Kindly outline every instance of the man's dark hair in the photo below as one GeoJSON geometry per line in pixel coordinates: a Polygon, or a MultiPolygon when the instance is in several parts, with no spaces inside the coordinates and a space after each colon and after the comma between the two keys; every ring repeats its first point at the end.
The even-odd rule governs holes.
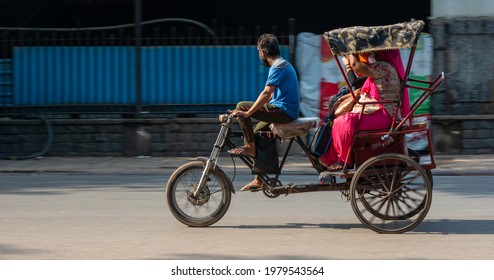
{"type": "Polygon", "coordinates": [[[258,38],[257,43],[257,48],[262,51],[263,51],[270,57],[275,57],[280,55],[279,44],[276,36],[272,34],[263,34],[258,38]]]}

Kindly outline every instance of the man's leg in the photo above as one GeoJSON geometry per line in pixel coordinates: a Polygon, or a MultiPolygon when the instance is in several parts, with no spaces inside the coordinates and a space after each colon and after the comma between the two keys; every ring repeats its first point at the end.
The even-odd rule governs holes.
{"type": "MultiPolygon", "coordinates": [[[[238,118],[238,122],[243,132],[245,145],[246,144],[247,146],[249,142],[250,143],[254,142],[254,133],[252,121],[250,118],[238,118]]],[[[255,102],[249,101],[242,101],[237,104],[236,109],[238,110],[247,111],[251,108],[254,103],[255,102]]]]}
{"type": "MultiPolygon", "coordinates": [[[[244,118],[246,119],[239,118],[238,121],[241,128],[243,132],[246,144],[254,142],[254,131],[264,131],[269,130],[269,124],[274,123],[287,123],[293,121],[289,116],[276,106],[268,104],[266,104],[250,117],[259,120],[254,130],[252,122],[250,118],[244,118]]],[[[238,103],[236,109],[244,111],[248,111],[252,105],[255,103],[251,101],[243,101],[238,103]]]]}
{"type": "MultiPolygon", "coordinates": [[[[256,152],[254,131],[269,130],[269,123],[286,123],[294,120],[289,117],[279,108],[272,105],[266,104],[251,116],[259,121],[254,130],[251,118],[238,118],[239,124],[243,132],[244,138],[245,146],[231,150],[231,153],[252,155],[254,158],[256,152]]],[[[253,180],[241,189],[243,191],[262,188],[262,182],[256,175],[253,180]]],[[[247,101],[242,101],[237,104],[236,109],[244,111],[248,111],[255,102],[247,101]]]]}
{"type": "Polygon", "coordinates": [[[287,123],[293,121],[294,119],[290,117],[278,107],[270,104],[266,104],[251,116],[259,121],[253,131],[260,131],[269,130],[269,125],[272,123],[287,123]]]}
{"type": "MultiPolygon", "coordinates": [[[[251,157],[255,157],[255,142],[253,126],[251,118],[246,118],[238,117],[237,120],[242,130],[244,138],[244,146],[228,150],[228,152],[232,154],[249,156],[251,157]]],[[[252,106],[255,103],[251,101],[242,101],[237,104],[236,108],[237,110],[248,111],[252,106]]]]}
{"type": "MultiPolygon", "coordinates": [[[[259,121],[253,131],[270,131],[269,125],[272,123],[288,123],[294,120],[291,118],[279,108],[275,106],[269,104],[265,104],[265,105],[251,116],[259,121]]],[[[245,191],[253,189],[262,188],[263,183],[258,176],[255,176],[253,181],[252,181],[241,189],[241,191],[245,191]]],[[[255,143],[253,146],[255,151],[255,143]]]]}

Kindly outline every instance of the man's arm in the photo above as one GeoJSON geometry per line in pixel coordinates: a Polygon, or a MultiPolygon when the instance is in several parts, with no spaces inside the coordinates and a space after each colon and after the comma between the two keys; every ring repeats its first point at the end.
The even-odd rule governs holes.
{"type": "Polygon", "coordinates": [[[276,86],[272,85],[267,85],[262,92],[261,92],[251,108],[247,111],[235,110],[231,113],[237,115],[241,115],[245,118],[249,117],[255,112],[261,108],[264,104],[268,103],[271,98],[273,93],[276,88],[276,86]]]}

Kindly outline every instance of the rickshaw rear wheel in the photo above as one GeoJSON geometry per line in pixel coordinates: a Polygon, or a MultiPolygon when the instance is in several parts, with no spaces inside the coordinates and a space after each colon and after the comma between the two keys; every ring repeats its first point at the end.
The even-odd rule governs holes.
{"type": "Polygon", "coordinates": [[[228,184],[229,180],[224,173],[218,170],[211,170],[206,184],[202,190],[201,189],[195,197],[194,192],[199,184],[204,168],[204,163],[201,161],[194,161],[180,166],[169,178],[166,188],[166,197],[169,209],[177,220],[186,225],[193,227],[205,227],[213,224],[220,220],[228,210],[231,200],[231,191],[228,184]]]}
{"type": "Polygon", "coordinates": [[[400,154],[383,154],[370,158],[359,167],[353,176],[350,187],[350,199],[353,211],[361,222],[370,229],[379,233],[404,233],[414,228],[424,219],[428,212],[432,201],[432,189],[430,176],[416,161],[408,156],[400,154]]]}

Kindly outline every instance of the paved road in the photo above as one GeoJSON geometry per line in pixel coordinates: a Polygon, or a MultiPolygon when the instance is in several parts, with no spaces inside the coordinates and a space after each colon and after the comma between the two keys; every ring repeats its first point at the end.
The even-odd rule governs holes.
{"type": "MultiPolygon", "coordinates": [[[[494,259],[494,190],[492,186],[493,176],[460,177],[440,176],[434,178],[434,195],[432,207],[426,219],[411,232],[399,235],[380,235],[362,226],[353,213],[350,204],[341,200],[339,192],[324,192],[282,196],[272,200],[259,193],[238,192],[234,196],[229,210],[222,220],[209,228],[189,228],[176,221],[169,212],[164,197],[164,185],[170,173],[166,171],[163,175],[67,174],[0,174],[0,222],[1,226],[0,259],[98,259],[299,259],[494,259]]],[[[235,185],[238,189],[251,178],[245,174],[238,174],[235,185]]],[[[313,175],[299,175],[285,180],[306,182],[313,179],[313,175]]]]}

